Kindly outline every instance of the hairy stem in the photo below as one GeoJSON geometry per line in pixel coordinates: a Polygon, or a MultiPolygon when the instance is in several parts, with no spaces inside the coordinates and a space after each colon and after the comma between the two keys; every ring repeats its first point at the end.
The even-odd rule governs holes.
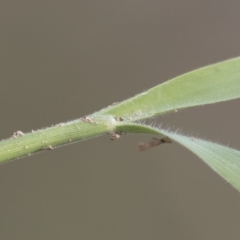
{"type": "Polygon", "coordinates": [[[25,134],[20,131],[15,132],[11,138],[4,140],[0,142],[0,163],[2,163],[11,160],[43,151],[50,150],[63,145],[72,143],[78,141],[83,140],[105,134],[113,131],[116,121],[113,117],[109,116],[95,116],[93,117],[90,116],[82,118],[76,120],[65,123],[58,124],[54,126],[47,128],[34,131],[25,134]]]}

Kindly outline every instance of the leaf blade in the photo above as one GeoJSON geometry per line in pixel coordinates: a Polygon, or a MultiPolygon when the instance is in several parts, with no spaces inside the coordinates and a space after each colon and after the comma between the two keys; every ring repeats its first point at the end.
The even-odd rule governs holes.
{"type": "Polygon", "coordinates": [[[169,137],[185,147],[195,154],[201,159],[228,182],[240,192],[240,151],[215,143],[204,140],[198,138],[194,138],[185,136],[175,133],[160,129],[160,132],[165,135],[169,137]]]}
{"type": "Polygon", "coordinates": [[[167,137],[183,146],[195,154],[216,172],[234,187],[240,192],[240,151],[215,143],[197,138],[189,136],[185,136],[181,134],[160,128],[158,128],[143,124],[139,123],[126,123],[122,122],[116,126],[116,130],[131,133],[145,133],[161,135],[167,136],[167,137]]]}
{"type": "Polygon", "coordinates": [[[198,69],[167,81],[140,94],[108,108],[102,110],[97,114],[109,114],[115,116],[119,116],[134,121],[155,116],[167,112],[178,109],[208,104],[235,99],[240,97],[240,57],[225,61],[198,69]]]}

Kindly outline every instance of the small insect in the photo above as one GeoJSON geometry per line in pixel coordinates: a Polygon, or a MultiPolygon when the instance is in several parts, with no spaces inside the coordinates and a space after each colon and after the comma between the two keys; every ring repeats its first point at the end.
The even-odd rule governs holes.
{"type": "Polygon", "coordinates": [[[115,117],[115,120],[118,121],[123,121],[125,120],[121,117],[115,117]]]}
{"type": "Polygon", "coordinates": [[[50,145],[48,145],[44,147],[43,146],[42,150],[53,150],[53,147],[50,145]]]}
{"type": "Polygon", "coordinates": [[[16,138],[20,136],[23,136],[25,134],[21,131],[17,131],[13,133],[12,138],[16,138]]]}
{"type": "Polygon", "coordinates": [[[171,139],[169,137],[165,137],[160,139],[155,138],[151,138],[153,139],[148,143],[147,144],[143,143],[139,143],[139,151],[143,151],[148,149],[159,145],[165,143],[172,143],[171,139]]]}
{"type": "Polygon", "coordinates": [[[94,124],[99,124],[91,118],[87,116],[83,117],[80,119],[86,122],[94,124]]]}
{"type": "Polygon", "coordinates": [[[113,132],[115,133],[111,133],[111,135],[110,139],[113,140],[117,140],[125,133],[121,132],[113,132]]]}

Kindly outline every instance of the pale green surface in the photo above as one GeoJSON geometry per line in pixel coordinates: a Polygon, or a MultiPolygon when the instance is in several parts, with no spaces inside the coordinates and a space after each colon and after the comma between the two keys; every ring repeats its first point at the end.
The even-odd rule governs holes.
{"type": "Polygon", "coordinates": [[[141,125],[134,123],[134,121],[158,115],[170,111],[178,109],[224,101],[234,99],[240,97],[240,58],[236,58],[190,72],[159,85],[130,99],[104,109],[89,116],[88,121],[80,119],[33,132],[15,138],[11,138],[0,142],[0,162],[3,162],[42,151],[47,151],[42,149],[50,146],[53,148],[63,145],[108,133],[121,131],[126,132],[161,134],[168,136],[193,152],[197,155],[219,174],[240,191],[240,152],[217,144],[184,136],[149,126],[141,125]]]}
{"type": "Polygon", "coordinates": [[[168,136],[172,139],[176,141],[187,148],[198,156],[213,169],[233,186],[240,191],[240,152],[234,149],[227,147],[214,143],[195,138],[184,136],[176,133],[170,132],[164,130],[160,130],[160,132],[168,136]]]}
{"type": "Polygon", "coordinates": [[[44,150],[50,146],[53,148],[83,140],[101,135],[110,131],[112,131],[115,120],[110,116],[99,116],[94,118],[91,118],[93,122],[89,122],[78,119],[70,122],[58,124],[54,126],[29,133],[16,137],[11,137],[10,139],[4,140],[0,142],[0,163],[6,162],[6,161],[30,155],[34,153],[48,151],[44,150]]]}
{"type": "Polygon", "coordinates": [[[134,124],[129,124],[125,126],[123,123],[118,126],[118,131],[124,131],[125,127],[128,132],[138,133],[139,132],[149,133],[160,134],[167,136],[185,147],[191,151],[199,157],[228,182],[235,188],[240,191],[240,151],[214,143],[197,138],[189,136],[184,136],[176,132],[173,132],[144,125],[134,124]]]}
{"type": "MultiPolygon", "coordinates": [[[[226,61],[199,69],[170,80],[130,99],[126,100],[115,106],[113,106],[101,111],[116,116],[120,116],[129,121],[139,120],[173,110],[194,106],[201,105],[234,99],[240,97],[240,58],[236,58],[231,60],[226,61]]],[[[149,126],[139,126],[129,123],[120,123],[117,129],[120,131],[132,132],[155,133],[164,134],[184,146],[197,155],[220,175],[240,191],[240,152],[236,150],[219,145],[211,142],[195,139],[160,129],[156,129],[149,126]]]]}
{"type": "Polygon", "coordinates": [[[234,99],[240,97],[240,57],[222,62],[198,69],[180,76],[150,89],[134,97],[115,105],[101,111],[102,114],[109,114],[115,116],[119,116],[133,121],[158,115],[170,111],[193,106],[197,106],[234,99]]]}

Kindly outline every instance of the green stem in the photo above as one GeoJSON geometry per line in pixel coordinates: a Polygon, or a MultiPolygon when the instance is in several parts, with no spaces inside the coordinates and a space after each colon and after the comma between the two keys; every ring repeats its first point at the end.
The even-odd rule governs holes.
{"type": "Polygon", "coordinates": [[[113,131],[116,121],[113,117],[109,116],[96,116],[92,117],[87,117],[65,123],[58,124],[54,126],[44,129],[42,129],[25,134],[19,131],[15,133],[11,138],[4,140],[0,142],[0,163],[25,156],[28,156],[42,151],[51,150],[55,148],[63,145],[90,138],[105,134],[113,131]]]}

